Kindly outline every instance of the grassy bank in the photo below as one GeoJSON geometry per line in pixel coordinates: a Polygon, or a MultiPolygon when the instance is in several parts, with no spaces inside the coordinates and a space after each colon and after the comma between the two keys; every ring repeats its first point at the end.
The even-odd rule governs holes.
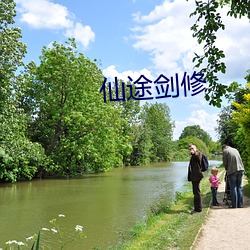
{"type": "MultiPolygon", "coordinates": [[[[171,204],[167,206],[162,203],[152,208],[150,214],[145,222],[138,223],[131,231],[129,235],[117,246],[110,249],[117,249],[136,250],[141,249],[146,250],[157,249],[161,250],[166,249],[190,249],[200,228],[204,222],[208,213],[211,197],[210,184],[206,176],[201,182],[201,187],[203,206],[203,211],[200,213],[192,215],[189,213],[193,208],[193,195],[191,189],[191,183],[189,183],[184,187],[184,191],[176,194],[175,200],[171,204]]],[[[223,170],[221,170],[221,177],[223,179],[223,170]]]]}

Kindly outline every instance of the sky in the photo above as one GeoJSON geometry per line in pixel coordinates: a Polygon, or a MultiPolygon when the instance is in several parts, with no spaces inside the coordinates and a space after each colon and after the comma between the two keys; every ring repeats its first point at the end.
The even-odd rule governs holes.
{"type": "MultiPolygon", "coordinates": [[[[192,61],[194,52],[198,53],[202,52],[202,48],[192,36],[191,26],[195,22],[195,18],[188,17],[195,8],[194,1],[178,0],[93,0],[89,1],[79,0],[16,0],[17,8],[16,25],[22,29],[22,41],[27,44],[27,54],[25,59],[27,63],[32,60],[38,63],[43,46],[51,46],[52,42],[64,43],[69,37],[75,37],[79,51],[92,60],[96,59],[99,67],[103,72],[104,76],[113,82],[116,77],[127,82],[129,76],[133,79],[137,79],[142,75],[153,82],[162,74],[170,79],[176,75],[182,79],[184,72],[191,76],[195,70],[192,61]]],[[[236,81],[243,84],[247,83],[244,78],[250,68],[250,21],[246,18],[236,19],[226,15],[228,8],[222,8],[221,13],[226,29],[218,33],[216,44],[224,51],[226,56],[227,73],[219,76],[219,82],[226,84],[236,81]]],[[[186,126],[199,125],[204,130],[210,134],[213,140],[217,141],[218,137],[214,129],[217,125],[218,115],[222,109],[210,105],[205,101],[203,92],[193,96],[189,92],[186,97],[181,89],[179,96],[175,98],[171,97],[159,99],[155,98],[149,102],[166,103],[170,110],[171,119],[175,124],[173,139],[177,140],[186,126]]],[[[223,105],[228,105],[226,100],[223,105]]],[[[154,88],[153,95],[156,93],[154,88]]]]}

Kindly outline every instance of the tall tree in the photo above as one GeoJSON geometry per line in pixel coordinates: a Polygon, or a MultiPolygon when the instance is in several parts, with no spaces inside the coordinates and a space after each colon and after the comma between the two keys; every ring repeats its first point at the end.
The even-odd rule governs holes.
{"type": "MultiPolygon", "coordinates": [[[[127,166],[130,165],[137,165],[137,163],[131,154],[134,147],[137,147],[136,143],[138,132],[138,116],[140,112],[140,101],[132,98],[128,100],[130,96],[130,89],[125,87],[127,85],[131,85],[131,82],[124,83],[121,79],[117,81],[113,82],[112,94],[114,97],[117,91],[118,93],[118,97],[124,101],[114,102],[113,103],[114,106],[121,111],[121,115],[122,129],[120,132],[122,135],[121,139],[125,140],[121,145],[120,150],[123,157],[123,164],[127,166]],[[122,145],[126,145],[125,147],[122,145]]],[[[134,91],[135,87],[133,84],[131,90],[134,91]]]]}
{"type": "Polygon", "coordinates": [[[221,143],[222,144],[226,144],[235,147],[237,147],[235,139],[236,134],[239,128],[239,123],[238,123],[232,119],[232,110],[231,106],[227,106],[229,107],[224,107],[221,111],[219,115],[218,124],[218,128],[217,126],[216,130],[219,136],[219,140],[221,143]]]}
{"type": "Polygon", "coordinates": [[[19,67],[24,65],[22,60],[26,53],[26,45],[21,42],[20,40],[22,36],[21,30],[13,25],[15,21],[14,20],[16,13],[15,9],[16,5],[13,0],[2,0],[0,3],[0,89],[1,87],[0,96],[0,113],[5,109],[6,105],[12,104],[15,99],[13,96],[13,90],[19,90],[19,86],[20,82],[16,75],[16,72],[19,67]]]}
{"type": "Polygon", "coordinates": [[[104,103],[102,96],[99,92],[103,79],[102,73],[95,63],[84,57],[83,53],[79,53],[74,39],[70,39],[64,44],[59,44],[54,42],[52,48],[43,48],[39,66],[35,66],[32,62],[29,66],[30,70],[30,76],[28,80],[30,85],[30,96],[26,100],[32,107],[30,129],[29,133],[32,140],[41,143],[46,150],[46,154],[59,166],[55,169],[47,169],[47,171],[59,171],[60,174],[70,174],[81,173],[87,171],[104,171],[118,165],[122,165],[122,157],[118,149],[121,144],[122,139],[119,133],[122,127],[120,117],[121,111],[109,103],[104,103]]]}
{"type": "Polygon", "coordinates": [[[14,182],[20,179],[31,179],[34,175],[41,164],[45,164],[45,160],[43,151],[40,145],[31,143],[26,136],[26,127],[27,129],[26,117],[20,105],[19,101],[23,97],[24,91],[23,76],[20,72],[21,68],[24,64],[22,60],[26,52],[26,45],[21,42],[20,40],[22,36],[20,29],[14,26],[14,18],[16,14],[15,8],[16,6],[14,1],[10,0],[2,0],[0,3],[0,147],[1,153],[0,166],[0,179],[14,182]]]}
{"type": "Polygon", "coordinates": [[[148,138],[151,143],[150,158],[149,156],[151,162],[166,161],[170,159],[171,151],[172,140],[173,130],[173,123],[171,120],[169,107],[165,104],[160,103],[148,104],[150,103],[145,103],[142,108],[141,119],[141,123],[144,129],[144,133],[146,133],[148,138]]]}
{"type": "Polygon", "coordinates": [[[237,122],[239,124],[239,128],[238,131],[240,131],[241,137],[241,144],[239,145],[240,151],[243,155],[243,159],[245,164],[246,172],[247,176],[248,174],[248,179],[250,176],[250,147],[248,141],[249,143],[250,137],[250,83],[250,79],[249,75],[245,78],[248,82],[245,88],[245,92],[242,97],[243,98],[236,98],[236,100],[243,100],[241,103],[236,101],[232,102],[232,106],[237,110],[233,111],[232,112],[232,116],[233,120],[237,122]]]}

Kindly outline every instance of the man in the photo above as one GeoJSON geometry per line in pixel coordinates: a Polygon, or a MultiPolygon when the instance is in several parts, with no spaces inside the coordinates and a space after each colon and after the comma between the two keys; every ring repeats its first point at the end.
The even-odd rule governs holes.
{"type": "Polygon", "coordinates": [[[195,144],[189,144],[189,148],[191,155],[190,161],[188,169],[188,181],[190,181],[192,182],[192,186],[194,198],[194,208],[191,212],[191,214],[192,214],[203,211],[202,210],[202,206],[200,188],[200,182],[203,177],[202,171],[201,170],[201,166],[202,152],[198,151],[195,144]]]}
{"type": "Polygon", "coordinates": [[[241,157],[237,149],[234,148],[227,145],[223,145],[222,147],[223,153],[223,164],[227,172],[227,177],[229,182],[231,195],[232,199],[232,204],[228,207],[233,208],[242,208],[243,206],[242,184],[242,179],[244,172],[244,165],[243,165],[241,157]]]}

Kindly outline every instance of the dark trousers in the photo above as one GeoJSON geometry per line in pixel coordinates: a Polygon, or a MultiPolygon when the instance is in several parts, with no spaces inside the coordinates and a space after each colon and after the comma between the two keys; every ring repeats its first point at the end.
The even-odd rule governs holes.
{"type": "Polygon", "coordinates": [[[217,197],[217,189],[219,188],[215,187],[211,187],[212,195],[212,205],[214,205],[214,206],[218,204],[217,197]]]}
{"type": "Polygon", "coordinates": [[[201,195],[200,190],[200,186],[199,188],[200,182],[201,181],[192,181],[192,186],[194,198],[194,210],[198,212],[202,211],[201,195]]]}

